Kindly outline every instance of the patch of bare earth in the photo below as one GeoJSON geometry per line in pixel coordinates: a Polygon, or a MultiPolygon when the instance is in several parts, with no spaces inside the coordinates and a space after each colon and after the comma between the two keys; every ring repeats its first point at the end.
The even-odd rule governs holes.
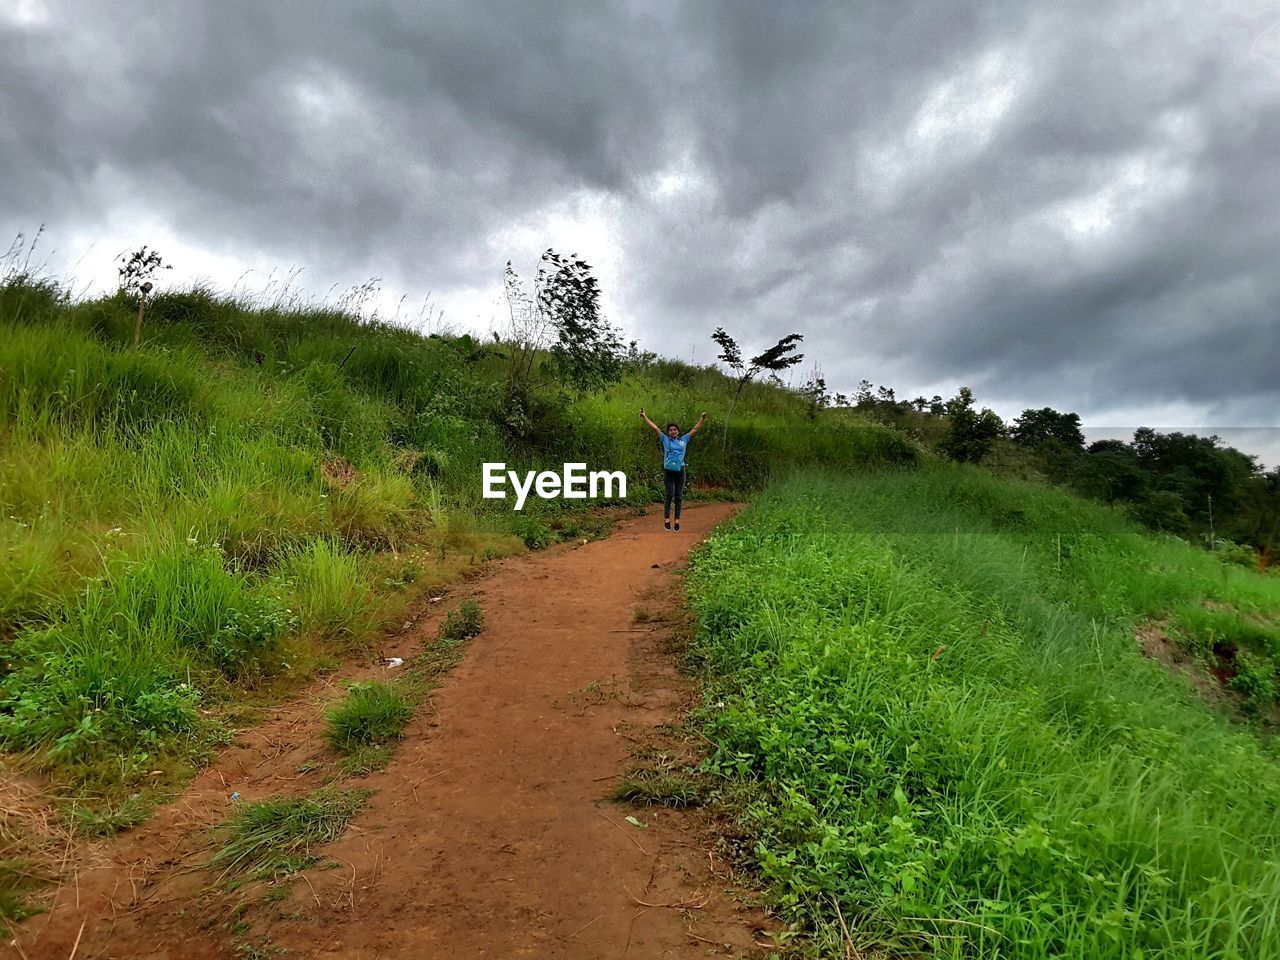
{"type": "Polygon", "coordinates": [[[1135,626],[1135,637],[1143,654],[1150,659],[1158,661],[1185,678],[1205,700],[1214,705],[1226,705],[1232,702],[1232,696],[1223,686],[1224,680],[1185,651],[1180,644],[1169,636],[1169,620],[1145,620],[1135,626]]]}
{"type": "MultiPolygon", "coordinates": [[[[742,904],[728,866],[712,849],[712,826],[703,813],[614,804],[607,797],[638,755],[678,760],[690,748],[671,733],[693,695],[676,668],[670,616],[636,621],[637,605],[661,606],[682,589],[677,573],[690,547],[735,508],[717,504],[690,508],[680,534],[666,533],[656,517],[623,522],[608,540],[506,560],[467,587],[485,612],[485,629],[416,718],[388,768],[349,783],[375,791],[343,838],[317,851],[322,863],[294,880],[284,898],[268,903],[262,883],[245,885],[233,894],[214,892],[216,876],[202,866],[216,846],[207,829],[231,812],[233,791],[245,800],[306,793],[333,777],[332,755],[321,744],[323,708],[342,691],[331,681],[239,737],[176,803],[164,806],[149,823],[112,842],[78,844],[69,858],[75,875],[48,895],[49,913],[25,921],[5,957],[150,958],[231,958],[239,943],[314,958],[573,958],[746,956],[757,951],[768,917],[742,904]]],[[[434,619],[428,618],[381,651],[388,656],[413,656],[433,637],[434,619]]]]}

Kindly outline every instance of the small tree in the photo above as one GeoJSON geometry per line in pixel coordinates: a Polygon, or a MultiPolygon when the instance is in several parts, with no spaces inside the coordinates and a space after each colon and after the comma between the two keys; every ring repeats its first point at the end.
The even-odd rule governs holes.
{"type": "Polygon", "coordinates": [[[601,387],[618,380],[621,374],[624,351],[621,335],[600,313],[599,286],[588,264],[580,259],[562,257],[549,248],[544,254],[538,275],[536,300],[538,311],[549,323],[556,335],[551,350],[552,366],[558,374],[580,391],[601,387]]]}
{"type": "Polygon", "coordinates": [[[789,334],[761,353],[744,362],[739,344],[722,328],[718,326],[710,338],[722,349],[717,358],[726,363],[735,374],[736,386],[732,402],[725,420],[725,425],[722,441],[722,452],[726,445],[730,419],[743,389],[748,382],[762,372],[767,371],[775,375],[780,371],[801,363],[804,355],[796,352],[798,343],[803,340],[803,335],[796,333],[789,334]]]}
{"type": "Polygon", "coordinates": [[[979,462],[1004,431],[1003,422],[995,412],[986,408],[980,411],[974,410],[974,397],[970,387],[961,387],[957,396],[946,403],[946,412],[950,420],[948,433],[941,443],[942,451],[958,462],[979,462]]]}
{"type": "Polygon", "coordinates": [[[619,378],[625,353],[620,333],[600,314],[599,287],[586,262],[575,258],[565,258],[548,249],[542,257],[531,297],[508,260],[504,274],[504,289],[510,316],[508,337],[511,342],[511,356],[508,371],[508,397],[521,396],[526,392],[539,352],[549,351],[552,369],[565,381],[580,391],[602,386],[619,378]]]}
{"type": "Polygon", "coordinates": [[[1033,448],[1054,441],[1076,450],[1083,450],[1084,438],[1079,415],[1074,413],[1062,413],[1048,407],[1039,409],[1026,409],[1013,423],[1010,438],[1021,445],[1033,448]]]}
{"type": "Polygon", "coordinates": [[[832,398],[828,391],[825,379],[822,375],[820,368],[815,365],[814,371],[804,385],[800,388],[799,392],[809,403],[808,415],[811,420],[816,418],[818,410],[825,408],[831,404],[832,398]]]}
{"type": "Polygon", "coordinates": [[[149,250],[145,244],[126,257],[123,253],[116,259],[122,263],[118,270],[119,290],[127,296],[138,298],[138,311],[133,341],[135,347],[139,344],[147,297],[153,288],[153,281],[157,272],[162,269],[172,269],[172,265],[164,263],[160,254],[155,249],[149,250]]]}
{"type": "Polygon", "coordinates": [[[549,339],[549,324],[537,309],[534,299],[528,294],[509,260],[504,271],[504,292],[509,312],[510,324],[506,333],[511,349],[508,370],[507,395],[508,400],[522,395],[531,376],[538,352],[546,347],[549,339]]]}

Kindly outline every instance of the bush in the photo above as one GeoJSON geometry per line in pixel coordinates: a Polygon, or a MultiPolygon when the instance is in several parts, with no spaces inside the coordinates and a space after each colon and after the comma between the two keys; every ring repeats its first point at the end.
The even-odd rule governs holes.
{"type": "Polygon", "coordinates": [[[280,638],[291,623],[279,602],[248,590],[243,580],[226,570],[216,549],[182,546],[160,551],[140,561],[121,561],[83,594],[74,607],[53,623],[20,631],[11,650],[18,669],[4,679],[0,702],[0,742],[17,749],[50,748],[53,757],[70,759],[105,750],[153,749],[197,730],[200,686],[231,678],[246,680],[275,669],[280,638]]]}
{"type": "Polygon", "coordinates": [[[381,744],[401,737],[403,728],[413,713],[408,702],[390,685],[375,680],[352,685],[342,702],[326,713],[326,738],[333,747],[344,753],[350,753],[360,747],[381,744]]]}
{"type": "Polygon", "coordinates": [[[480,607],[475,601],[469,599],[463,601],[458,607],[448,613],[438,630],[438,640],[447,643],[460,643],[479,634],[483,626],[483,613],[480,607]]]}

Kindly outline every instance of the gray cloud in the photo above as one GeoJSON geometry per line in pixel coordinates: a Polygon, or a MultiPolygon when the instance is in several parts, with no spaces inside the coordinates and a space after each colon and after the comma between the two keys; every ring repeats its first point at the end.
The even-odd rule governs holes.
{"type": "Polygon", "coordinates": [[[397,291],[435,291],[442,304],[493,287],[506,257],[531,265],[542,247],[600,240],[601,274],[624,326],[656,350],[711,359],[706,333],[721,323],[754,344],[800,329],[831,384],[847,389],[863,376],[907,391],[968,383],[1005,413],[1050,402],[1098,420],[1142,410],[1247,427],[1280,422],[1280,272],[1273,266],[1280,247],[1280,61],[1268,41],[1280,6],[1164,0],[1135,3],[763,3],[214,4],[156,5],[24,1],[25,18],[0,13],[0,226],[10,232],[47,221],[52,235],[126,234],[158,219],[192,248],[225,258],[305,265],[312,284],[379,274],[397,291]]]}

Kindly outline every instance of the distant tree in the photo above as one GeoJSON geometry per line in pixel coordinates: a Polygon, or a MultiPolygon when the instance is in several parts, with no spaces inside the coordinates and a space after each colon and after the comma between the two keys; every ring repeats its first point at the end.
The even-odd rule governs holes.
{"type": "Polygon", "coordinates": [[[1273,561],[1276,549],[1280,546],[1280,466],[1270,472],[1256,476],[1250,484],[1249,497],[1243,510],[1244,520],[1248,529],[1247,540],[1258,548],[1259,567],[1264,573],[1273,561]]]}
{"type": "Polygon", "coordinates": [[[628,345],[625,361],[630,366],[642,368],[650,366],[657,362],[658,356],[655,352],[638,349],[638,340],[631,340],[628,345]]]}
{"type": "Polygon", "coordinates": [[[946,413],[949,419],[948,432],[940,444],[942,451],[952,459],[961,462],[979,462],[1004,431],[1004,425],[999,416],[989,409],[975,410],[972,390],[968,387],[961,387],[957,396],[946,403],[946,413]]]}
{"type": "Polygon", "coordinates": [[[532,297],[525,289],[509,260],[504,273],[504,289],[510,317],[509,337],[513,343],[508,378],[508,396],[519,400],[528,391],[539,352],[548,351],[550,370],[571,387],[583,392],[618,380],[625,355],[621,335],[601,314],[599,285],[587,263],[575,257],[566,258],[548,249],[541,259],[532,297]]]}
{"type": "Polygon", "coordinates": [[[565,258],[548,249],[543,256],[536,283],[538,312],[547,319],[555,335],[550,351],[552,368],[565,381],[580,391],[601,387],[618,380],[621,374],[623,348],[620,332],[603,317],[599,305],[600,290],[588,263],[575,257],[565,258]]]}
{"type": "Polygon", "coordinates": [[[1049,407],[1037,409],[1027,409],[1014,421],[1010,435],[1013,440],[1021,445],[1033,448],[1052,441],[1077,449],[1084,449],[1084,438],[1079,415],[1072,413],[1061,413],[1049,407]]]}
{"type": "Polygon", "coordinates": [[[172,269],[172,265],[165,262],[158,252],[145,245],[127,255],[123,253],[116,258],[120,265],[118,269],[118,286],[120,290],[131,297],[136,297],[140,295],[145,284],[147,292],[151,290],[158,271],[172,269]]]}
{"type": "Polygon", "coordinates": [[[778,372],[800,363],[803,359],[803,354],[796,352],[803,337],[800,333],[789,334],[761,353],[744,362],[739,344],[721,327],[717,327],[711,338],[721,349],[718,359],[724,362],[734,373],[736,384],[734,395],[726,417],[722,443],[722,451],[727,443],[730,420],[745,384],[762,372],[770,372],[775,378],[778,372]]]}
{"type": "Polygon", "coordinates": [[[132,345],[139,345],[147,299],[153,288],[156,275],[161,270],[172,269],[172,265],[164,262],[159,252],[144,245],[127,256],[123,253],[117,257],[119,291],[131,299],[136,298],[138,302],[138,309],[132,345]]]}
{"type": "Polygon", "coordinates": [[[1207,523],[1210,500],[1220,514],[1232,513],[1239,507],[1244,495],[1246,482],[1257,470],[1256,458],[1229,447],[1223,447],[1218,436],[1204,437],[1176,432],[1163,434],[1149,428],[1140,428],[1135,432],[1131,447],[1141,468],[1153,478],[1153,488],[1176,493],[1187,503],[1190,515],[1207,523]]]}
{"type": "Polygon", "coordinates": [[[818,410],[829,406],[832,398],[828,392],[826,382],[819,368],[815,366],[814,371],[804,385],[800,388],[799,393],[809,401],[809,419],[815,419],[818,410]]]}
{"type": "Polygon", "coordinates": [[[1137,499],[1144,489],[1146,477],[1132,449],[1124,441],[1109,439],[1095,442],[1089,446],[1085,456],[1081,458],[1075,470],[1071,484],[1082,494],[1110,503],[1137,499]]]}

